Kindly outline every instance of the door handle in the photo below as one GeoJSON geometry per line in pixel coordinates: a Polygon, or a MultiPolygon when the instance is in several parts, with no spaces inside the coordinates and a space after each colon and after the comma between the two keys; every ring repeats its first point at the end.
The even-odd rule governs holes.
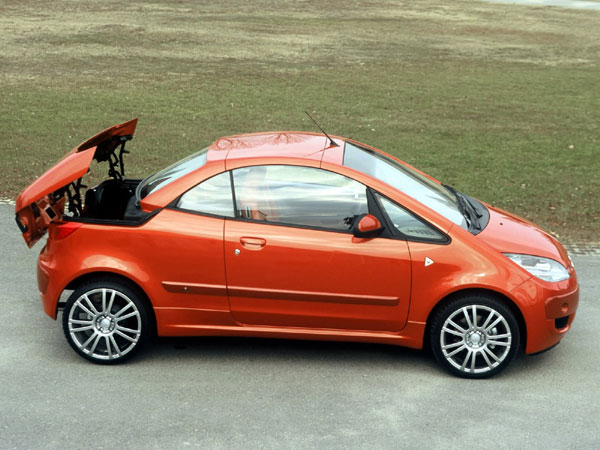
{"type": "Polygon", "coordinates": [[[240,243],[246,248],[252,250],[258,250],[265,246],[266,244],[266,240],[262,238],[250,237],[243,237],[241,238],[240,239],[240,243]]]}

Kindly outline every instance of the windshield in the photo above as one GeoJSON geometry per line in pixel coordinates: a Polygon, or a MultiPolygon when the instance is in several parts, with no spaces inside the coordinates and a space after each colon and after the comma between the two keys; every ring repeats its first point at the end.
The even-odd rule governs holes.
{"type": "Polygon", "coordinates": [[[150,193],[167,185],[173,181],[197,169],[206,163],[208,147],[196,153],[191,155],[159,171],[143,180],[138,186],[136,195],[138,200],[150,194],[150,193]]]}
{"type": "Polygon", "coordinates": [[[382,154],[346,142],[343,164],[346,166],[376,178],[412,197],[463,228],[468,229],[468,225],[459,205],[456,196],[441,185],[424,176],[412,169],[382,154]]]}

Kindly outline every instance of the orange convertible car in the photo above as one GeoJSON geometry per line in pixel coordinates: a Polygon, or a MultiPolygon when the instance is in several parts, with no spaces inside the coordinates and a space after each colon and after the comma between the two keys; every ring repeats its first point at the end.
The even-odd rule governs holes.
{"type": "Polygon", "coordinates": [[[490,377],[505,368],[521,348],[528,354],[544,351],[558,343],[571,327],[578,303],[579,290],[574,268],[563,246],[533,224],[444,185],[407,164],[365,144],[338,137],[302,132],[271,132],[226,137],[141,181],[124,178],[125,144],[133,137],[137,119],[109,128],[79,145],[20,194],[16,203],[16,221],[29,247],[49,232],[38,261],[38,283],[45,312],[54,319],[62,308],[64,334],[75,352],[95,363],[116,363],[133,355],[155,333],[161,336],[226,335],[373,342],[419,348],[430,346],[437,361],[452,373],[469,378],[490,377]],[[81,182],[93,160],[107,164],[109,178],[89,190],[81,182]]]}

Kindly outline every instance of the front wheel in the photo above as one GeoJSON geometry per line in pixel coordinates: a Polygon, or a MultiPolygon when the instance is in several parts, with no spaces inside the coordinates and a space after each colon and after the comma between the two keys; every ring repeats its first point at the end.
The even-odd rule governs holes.
{"type": "Polygon", "coordinates": [[[148,340],[150,323],[146,305],[138,289],[125,283],[115,280],[108,279],[93,281],[85,284],[76,289],[68,299],[63,312],[63,329],[67,340],[73,349],[81,356],[95,363],[108,364],[120,362],[131,357],[148,340]]]}
{"type": "Polygon", "coordinates": [[[520,344],[520,334],[517,321],[511,310],[502,302],[492,297],[473,295],[458,298],[445,305],[435,315],[432,322],[430,340],[433,353],[438,363],[454,374],[466,378],[485,378],[493,376],[508,366],[516,354],[520,344]]]}

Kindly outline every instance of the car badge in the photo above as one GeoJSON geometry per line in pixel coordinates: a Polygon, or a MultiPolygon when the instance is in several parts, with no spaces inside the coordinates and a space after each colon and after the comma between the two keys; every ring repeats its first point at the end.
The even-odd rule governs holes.
{"type": "Polygon", "coordinates": [[[425,259],[424,263],[425,267],[432,265],[434,262],[433,260],[428,257],[425,257],[425,259]]]}

